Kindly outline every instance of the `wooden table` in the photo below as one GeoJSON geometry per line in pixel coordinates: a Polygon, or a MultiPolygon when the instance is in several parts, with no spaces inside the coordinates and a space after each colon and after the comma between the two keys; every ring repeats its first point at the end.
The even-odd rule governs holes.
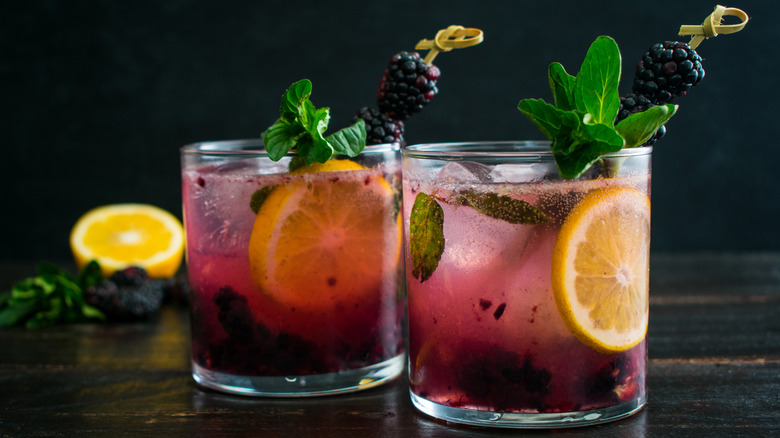
{"type": "MultiPolygon", "coordinates": [[[[653,254],[651,265],[651,320],[649,332],[649,403],[639,414],[624,420],[600,426],[549,431],[509,431],[446,425],[418,413],[409,402],[405,379],[400,378],[390,385],[350,395],[305,399],[257,399],[226,395],[198,388],[190,377],[188,313],[184,308],[168,306],[154,322],[122,325],[88,324],[61,326],[31,331],[20,329],[0,330],[0,437],[56,436],[287,437],[471,437],[528,434],[566,436],[709,436],[780,436],[780,253],[746,254],[653,254]]],[[[35,273],[33,263],[0,263],[0,287],[6,291],[14,281],[35,273]]]]}

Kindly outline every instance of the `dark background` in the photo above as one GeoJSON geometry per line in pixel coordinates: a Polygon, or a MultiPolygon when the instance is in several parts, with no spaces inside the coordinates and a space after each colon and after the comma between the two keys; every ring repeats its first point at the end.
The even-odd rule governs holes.
{"type": "MultiPolygon", "coordinates": [[[[304,77],[313,80],[315,105],[331,107],[331,130],[345,126],[359,107],[374,104],[376,87],[389,57],[452,24],[483,29],[486,39],[480,46],[441,54],[434,62],[441,68],[440,95],[420,114],[407,121],[406,136],[410,143],[437,141],[539,139],[543,136],[515,107],[521,98],[540,97],[551,100],[546,77],[547,64],[558,60],[575,75],[590,43],[601,33],[615,37],[624,56],[621,93],[628,93],[635,63],[652,43],[675,38],[681,24],[699,24],[714,8],[717,2],[696,0],[632,1],[334,1],[62,1],[4,1],[0,6],[0,102],[4,169],[0,174],[3,192],[0,259],[47,260],[69,258],[68,235],[74,222],[89,209],[104,204],[126,202],[152,203],[181,216],[179,147],[194,141],[256,137],[277,118],[280,95],[289,84],[304,77]]],[[[708,40],[697,49],[705,59],[706,79],[678,102],[681,110],[668,125],[668,135],[656,146],[653,159],[653,249],[659,251],[718,250],[759,251],[780,249],[778,186],[778,54],[780,5],[772,0],[735,0],[724,5],[743,9],[752,17],[745,31],[708,40]]]]}

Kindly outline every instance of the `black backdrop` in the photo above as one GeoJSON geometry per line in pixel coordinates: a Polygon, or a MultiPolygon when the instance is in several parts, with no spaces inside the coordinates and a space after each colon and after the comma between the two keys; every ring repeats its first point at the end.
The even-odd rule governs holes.
{"type": "MultiPolygon", "coordinates": [[[[331,107],[331,128],[344,126],[359,107],[373,104],[378,82],[390,54],[413,48],[416,42],[451,24],[482,28],[486,39],[481,45],[440,55],[435,62],[442,71],[439,95],[422,113],[407,121],[408,142],[479,140],[540,139],[542,134],[516,110],[517,101],[526,97],[550,98],[546,77],[546,65],[557,60],[575,74],[590,43],[601,33],[615,37],[624,56],[621,93],[628,92],[635,62],[652,43],[675,38],[681,24],[699,24],[717,3],[702,0],[618,1],[354,1],[299,1],[295,2],[155,0],[115,1],[7,1],[0,3],[0,119],[3,143],[2,259],[60,259],[69,256],[68,233],[78,217],[92,207],[108,203],[139,202],[155,204],[180,215],[179,147],[193,141],[255,137],[276,119],[281,92],[295,80],[306,77],[314,82],[314,104],[331,107]]],[[[677,102],[682,107],[653,153],[653,250],[780,250],[778,183],[778,78],[779,3],[765,0],[735,0],[724,5],[743,8],[752,18],[745,31],[708,40],[699,47],[707,74],[701,85],[677,102]]]]}

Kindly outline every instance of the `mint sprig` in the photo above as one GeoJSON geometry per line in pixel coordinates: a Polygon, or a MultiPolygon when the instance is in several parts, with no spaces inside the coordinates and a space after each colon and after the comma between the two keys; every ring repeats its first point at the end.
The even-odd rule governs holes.
{"type": "Polygon", "coordinates": [[[76,278],[53,265],[41,264],[38,268],[38,275],[16,282],[10,291],[0,293],[0,328],[24,324],[26,328],[31,329],[61,323],[84,322],[92,319],[105,320],[105,316],[101,311],[85,302],[83,294],[84,290],[99,283],[103,279],[98,263],[93,261],[86,265],[76,278]]]}
{"type": "Polygon", "coordinates": [[[282,96],[279,119],[262,134],[268,156],[276,162],[294,149],[307,165],[317,162],[323,163],[335,155],[345,155],[351,157],[358,155],[365,148],[366,133],[364,120],[359,120],[351,126],[340,130],[333,134],[325,137],[330,119],[330,111],[328,107],[316,108],[310,100],[313,84],[307,79],[303,79],[292,84],[282,96]]]}
{"type": "Polygon", "coordinates": [[[574,179],[581,175],[600,159],[601,155],[619,151],[623,148],[640,146],[675,114],[678,106],[669,104],[652,107],[645,111],[631,115],[616,125],[615,121],[620,107],[619,87],[621,68],[621,55],[616,42],[608,36],[600,36],[591,45],[577,75],[571,77],[560,63],[552,63],[548,69],[548,81],[556,104],[552,105],[540,99],[524,99],[519,102],[518,109],[536,125],[551,142],[551,147],[560,175],[567,179],[574,179]]]}

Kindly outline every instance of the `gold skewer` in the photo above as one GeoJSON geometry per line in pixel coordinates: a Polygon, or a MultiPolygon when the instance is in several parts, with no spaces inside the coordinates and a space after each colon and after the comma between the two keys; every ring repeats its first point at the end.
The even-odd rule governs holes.
{"type": "Polygon", "coordinates": [[[430,65],[435,57],[440,53],[449,51],[453,49],[462,48],[473,46],[482,42],[484,38],[482,30],[474,28],[464,28],[463,26],[451,25],[445,29],[439,30],[433,40],[424,39],[419,41],[415,47],[416,50],[431,50],[424,59],[425,63],[430,65]]]}
{"type": "Polygon", "coordinates": [[[684,25],[680,27],[679,35],[693,35],[689,44],[692,49],[696,49],[700,43],[707,38],[711,38],[721,34],[730,34],[738,32],[744,28],[748,21],[748,15],[742,10],[735,8],[729,8],[719,5],[717,5],[713,13],[709,15],[701,25],[684,25]],[[741,22],[737,24],[727,25],[721,25],[722,16],[736,16],[741,22]]]}

